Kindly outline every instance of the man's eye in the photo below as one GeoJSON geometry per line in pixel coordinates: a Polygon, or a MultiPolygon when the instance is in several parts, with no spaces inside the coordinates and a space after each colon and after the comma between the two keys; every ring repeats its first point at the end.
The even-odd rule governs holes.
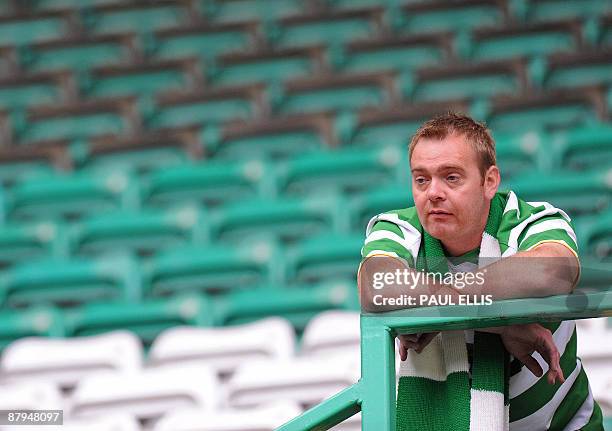
{"type": "Polygon", "coordinates": [[[459,180],[459,177],[456,175],[449,175],[448,177],[447,175],[447,180],[451,182],[454,182],[459,180]]]}
{"type": "Polygon", "coordinates": [[[416,178],[415,181],[417,184],[421,185],[425,183],[426,182],[425,178],[416,178]]]}

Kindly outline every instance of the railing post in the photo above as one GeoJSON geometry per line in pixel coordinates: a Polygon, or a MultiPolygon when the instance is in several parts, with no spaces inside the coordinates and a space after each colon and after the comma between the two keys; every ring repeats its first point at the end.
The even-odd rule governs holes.
{"type": "Polygon", "coordinates": [[[380,317],[361,315],[361,381],[362,430],[371,431],[395,431],[396,376],[395,365],[394,333],[384,324],[384,319],[380,317]]]}

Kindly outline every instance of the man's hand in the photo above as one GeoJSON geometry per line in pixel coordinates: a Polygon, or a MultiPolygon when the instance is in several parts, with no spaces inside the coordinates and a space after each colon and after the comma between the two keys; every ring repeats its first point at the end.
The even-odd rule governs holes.
{"type": "Polygon", "coordinates": [[[439,332],[426,333],[416,334],[407,334],[398,336],[400,343],[399,351],[401,360],[404,361],[407,359],[407,353],[408,349],[415,349],[416,353],[421,353],[424,348],[428,345],[439,332]]]}
{"type": "Polygon", "coordinates": [[[547,377],[549,384],[555,384],[558,378],[562,384],[565,380],[562,370],[560,366],[560,355],[549,330],[538,324],[513,325],[502,327],[500,334],[503,343],[507,351],[527,367],[533,374],[539,377],[544,373],[539,363],[530,355],[535,351],[539,353],[549,366],[547,377]]]}

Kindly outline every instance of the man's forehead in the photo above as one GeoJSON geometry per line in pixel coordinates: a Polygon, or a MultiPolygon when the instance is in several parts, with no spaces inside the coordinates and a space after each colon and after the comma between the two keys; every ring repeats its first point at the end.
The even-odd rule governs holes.
{"type": "Polygon", "coordinates": [[[477,157],[474,148],[467,142],[463,136],[450,135],[443,139],[421,139],[414,147],[410,162],[411,170],[436,170],[450,167],[467,168],[469,163],[473,163],[477,168],[477,157]]]}

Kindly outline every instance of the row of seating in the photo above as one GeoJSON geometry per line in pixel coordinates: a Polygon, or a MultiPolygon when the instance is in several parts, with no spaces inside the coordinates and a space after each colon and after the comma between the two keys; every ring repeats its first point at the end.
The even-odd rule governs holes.
{"type": "MultiPolygon", "coordinates": [[[[213,297],[200,294],[180,294],[128,302],[119,298],[103,297],[103,291],[70,289],[70,284],[62,292],[56,289],[54,298],[31,295],[30,299],[33,303],[47,299],[56,299],[61,305],[85,299],[93,300],[97,292],[100,300],[69,308],[62,308],[52,305],[32,305],[25,309],[9,311],[5,309],[0,316],[0,350],[18,339],[32,336],[59,337],[73,337],[99,334],[118,329],[130,330],[139,338],[147,349],[161,332],[179,325],[208,327],[241,324],[272,316],[280,316],[290,322],[297,334],[301,335],[309,321],[317,314],[329,310],[359,310],[357,287],[355,281],[333,280],[314,285],[261,287],[248,289],[244,285],[222,296],[213,297]]],[[[48,292],[53,294],[53,285],[48,292]]]]}

